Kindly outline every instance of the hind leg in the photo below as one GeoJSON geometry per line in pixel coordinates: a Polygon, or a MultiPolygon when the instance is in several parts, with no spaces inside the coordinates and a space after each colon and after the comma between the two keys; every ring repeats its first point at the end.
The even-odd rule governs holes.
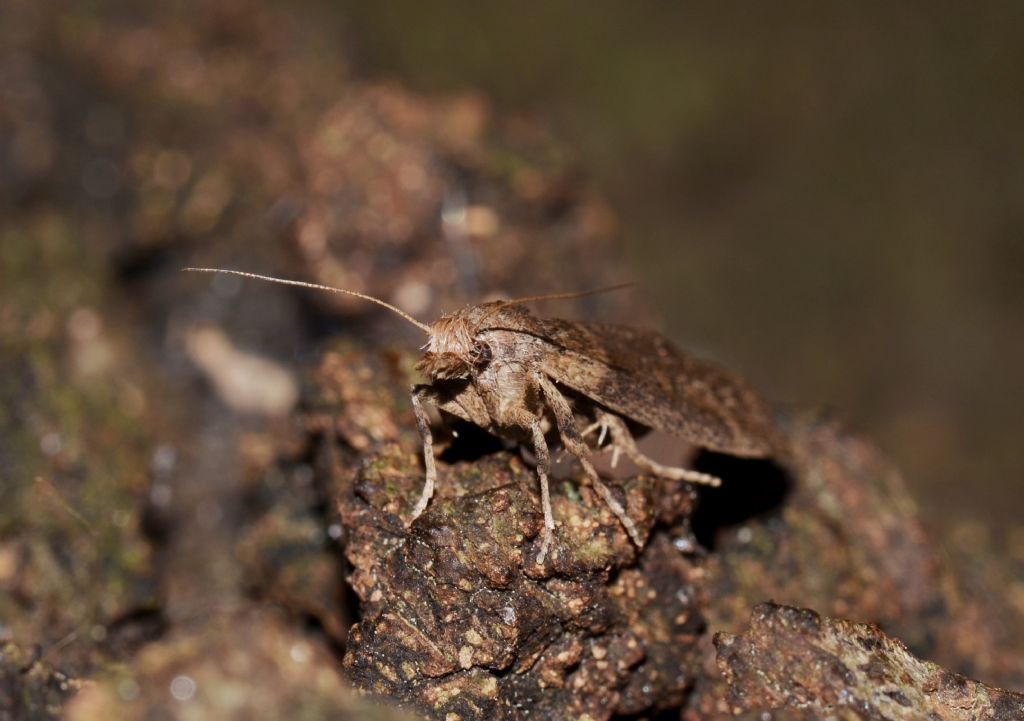
{"type": "Polygon", "coordinates": [[[550,456],[540,419],[533,419],[530,425],[534,452],[537,460],[536,468],[540,484],[542,507],[544,518],[544,530],[541,547],[537,561],[538,565],[542,565],[546,559],[553,537],[555,526],[551,505],[549,487],[550,456]]]}
{"type": "Polygon", "coordinates": [[[642,549],[644,540],[635,524],[622,505],[603,482],[589,459],[590,449],[583,440],[577,427],[568,401],[551,380],[544,375],[537,373],[535,380],[555,418],[564,447],[579,460],[592,485],[621,523],[636,546],[642,549]]]}
{"type": "Polygon", "coordinates": [[[671,480],[681,480],[713,486],[721,486],[721,480],[715,476],[690,469],[662,465],[646,456],[639,450],[633,437],[627,425],[620,417],[602,410],[597,410],[597,422],[602,429],[607,429],[611,437],[612,442],[611,446],[614,453],[623,453],[638,467],[654,475],[671,480]]]}
{"type": "Polygon", "coordinates": [[[536,471],[540,485],[542,509],[544,518],[544,529],[541,542],[541,547],[537,559],[537,564],[542,565],[547,557],[554,534],[555,524],[550,500],[549,479],[551,461],[549,449],[546,440],[541,417],[534,415],[525,408],[511,410],[508,419],[510,424],[530,432],[532,443],[532,447],[536,462],[536,471]]]}

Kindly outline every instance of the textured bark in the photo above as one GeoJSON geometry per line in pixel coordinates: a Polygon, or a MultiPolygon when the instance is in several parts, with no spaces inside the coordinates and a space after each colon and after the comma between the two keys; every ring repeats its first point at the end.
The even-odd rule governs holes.
{"type": "Polygon", "coordinates": [[[720,634],[715,637],[719,666],[729,686],[728,700],[734,713],[796,707],[810,718],[846,718],[879,721],[1009,721],[1024,718],[1024,695],[997,689],[967,678],[913,656],[902,642],[886,636],[877,627],[824,617],[812,611],[764,603],[754,609],[749,628],[743,635],[720,634]]]}
{"type": "Polygon", "coordinates": [[[440,491],[422,520],[406,531],[395,513],[408,510],[421,482],[415,457],[395,448],[365,467],[356,485],[356,493],[342,507],[343,520],[352,532],[346,551],[355,569],[350,581],[363,602],[361,620],[349,636],[345,667],[355,685],[443,719],[455,714],[461,719],[560,718],[607,718],[614,713],[633,713],[655,706],[678,705],[690,683],[702,625],[695,594],[702,570],[672,543],[693,547],[692,538],[681,521],[695,499],[684,483],[667,484],[642,476],[624,483],[626,505],[647,533],[656,522],[663,526],[640,559],[617,519],[588,488],[557,494],[554,509],[561,522],[547,573],[533,565],[541,524],[533,472],[508,453],[456,465],[443,475],[440,491]]]}

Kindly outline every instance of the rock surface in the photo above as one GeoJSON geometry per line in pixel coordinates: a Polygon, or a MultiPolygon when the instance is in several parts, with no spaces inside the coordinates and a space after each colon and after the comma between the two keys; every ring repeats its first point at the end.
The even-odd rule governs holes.
{"type": "Polygon", "coordinates": [[[733,712],[738,713],[792,707],[813,718],[844,718],[883,721],[990,721],[1009,721],[1024,718],[1024,696],[976,682],[913,656],[904,644],[883,634],[877,627],[824,617],[809,610],[763,603],[753,610],[749,629],[741,635],[720,634],[715,637],[719,666],[729,687],[728,698],[733,712]]]}
{"type": "Polygon", "coordinates": [[[688,686],[703,622],[694,597],[702,571],[672,543],[694,545],[683,521],[695,499],[685,484],[666,485],[646,476],[628,480],[623,487],[629,508],[646,534],[656,522],[664,526],[640,559],[617,520],[589,489],[566,485],[553,501],[560,523],[557,541],[544,568],[536,565],[540,524],[534,474],[514,456],[503,453],[451,468],[428,512],[406,533],[398,513],[407,513],[421,481],[415,457],[394,448],[368,464],[357,481],[355,497],[342,507],[342,517],[352,533],[346,551],[355,570],[350,579],[362,602],[361,621],[350,634],[344,667],[357,686],[427,712],[434,718],[507,719],[533,716],[600,719],[680,703],[688,686]]]}

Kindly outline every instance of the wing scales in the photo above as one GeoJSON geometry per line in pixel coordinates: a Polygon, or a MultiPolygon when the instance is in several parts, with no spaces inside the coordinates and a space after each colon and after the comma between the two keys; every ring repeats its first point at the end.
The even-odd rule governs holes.
{"type": "Polygon", "coordinates": [[[776,434],[769,410],[757,394],[741,379],[710,362],[678,350],[659,334],[616,325],[545,319],[531,319],[536,325],[534,332],[551,347],[541,362],[546,373],[556,381],[641,424],[679,436],[697,445],[733,455],[757,457],[770,455],[776,447],[776,434]]]}

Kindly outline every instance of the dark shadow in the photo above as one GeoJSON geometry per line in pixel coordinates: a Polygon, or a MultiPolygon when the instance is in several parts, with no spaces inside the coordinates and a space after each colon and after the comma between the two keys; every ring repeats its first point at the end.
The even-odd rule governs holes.
{"type": "Polygon", "coordinates": [[[612,717],[611,721],[678,721],[681,711],[681,707],[673,707],[656,711],[647,711],[636,714],[622,715],[616,715],[612,717]]]}
{"type": "Polygon", "coordinates": [[[167,246],[154,247],[130,245],[114,253],[112,264],[115,278],[120,284],[128,286],[140,286],[145,283],[150,282],[157,276],[166,272],[171,265],[172,255],[167,246]]]}
{"type": "Polygon", "coordinates": [[[143,537],[151,543],[155,548],[160,549],[168,544],[177,525],[176,520],[170,512],[157,506],[148,500],[143,505],[141,520],[141,530],[143,537]]]}
{"type": "Polygon", "coordinates": [[[704,451],[696,458],[694,469],[717,476],[723,480],[723,485],[717,488],[702,485],[698,487],[698,505],[691,521],[694,534],[700,544],[710,550],[714,549],[717,536],[722,530],[740,525],[753,519],[773,514],[781,508],[792,489],[792,480],[783,468],[770,460],[742,458],[704,451]]]}
{"type": "Polygon", "coordinates": [[[125,659],[130,658],[143,646],[159,639],[168,631],[169,623],[162,610],[156,606],[145,606],[130,610],[110,621],[106,627],[106,636],[102,644],[103,649],[114,658],[125,659]]]}
{"type": "Polygon", "coordinates": [[[447,464],[453,464],[460,461],[472,462],[506,449],[501,440],[480,427],[465,421],[446,416],[447,424],[451,438],[449,445],[438,457],[447,464]]]}
{"type": "MultiPolygon", "coordinates": [[[[302,613],[297,616],[305,632],[318,638],[323,642],[339,662],[344,658],[346,647],[345,640],[337,638],[328,632],[321,619],[313,613],[302,613]]],[[[361,618],[356,611],[354,615],[346,616],[350,623],[355,623],[355,620],[361,618]]],[[[356,597],[353,603],[358,611],[358,601],[356,597]]],[[[344,587],[349,590],[347,582],[344,587]]],[[[342,602],[348,604],[347,599],[342,602]]],[[[352,597],[356,595],[351,592],[352,597]]]]}

